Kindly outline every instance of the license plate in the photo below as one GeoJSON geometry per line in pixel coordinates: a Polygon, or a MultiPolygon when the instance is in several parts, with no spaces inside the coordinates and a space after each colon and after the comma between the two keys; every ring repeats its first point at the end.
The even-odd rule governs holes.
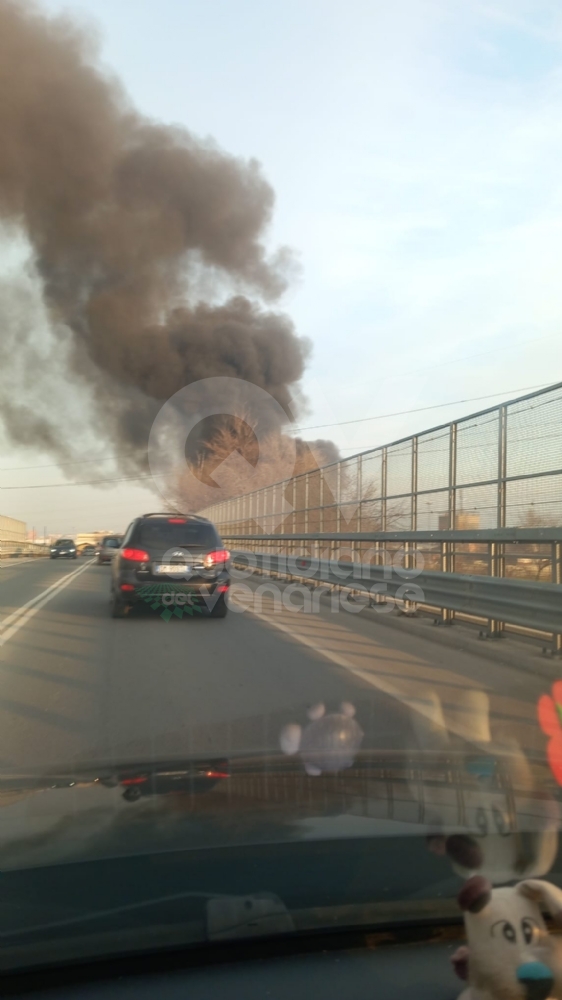
{"type": "Polygon", "coordinates": [[[186,564],[163,564],[155,566],[155,574],[176,575],[186,574],[192,568],[186,564]]]}

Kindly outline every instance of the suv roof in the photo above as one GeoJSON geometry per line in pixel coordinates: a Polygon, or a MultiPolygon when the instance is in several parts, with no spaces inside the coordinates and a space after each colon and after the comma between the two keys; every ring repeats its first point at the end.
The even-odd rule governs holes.
{"type": "Polygon", "coordinates": [[[143,518],[161,517],[167,519],[175,517],[181,518],[187,520],[192,520],[210,523],[208,519],[196,514],[188,514],[175,511],[170,512],[151,512],[140,515],[139,520],[143,518]]]}

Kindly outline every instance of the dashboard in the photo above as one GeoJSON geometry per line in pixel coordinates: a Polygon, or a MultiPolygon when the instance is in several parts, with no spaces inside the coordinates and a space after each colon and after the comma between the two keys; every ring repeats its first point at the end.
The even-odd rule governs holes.
{"type": "MultiPolygon", "coordinates": [[[[223,997],[233,1000],[394,1000],[454,1000],[462,990],[463,985],[453,972],[450,959],[463,932],[462,926],[443,927],[434,937],[406,944],[384,944],[382,939],[393,934],[362,935],[364,946],[329,947],[325,937],[318,941],[319,948],[313,951],[272,954],[254,947],[253,952],[236,957],[236,949],[244,946],[230,945],[230,954],[219,951],[216,961],[201,965],[167,968],[168,960],[162,958],[149,968],[143,959],[103,969],[96,965],[71,973],[50,973],[13,979],[4,985],[4,996],[31,992],[37,998],[57,996],[66,1000],[140,1000],[157,997],[163,1000],[216,1000],[223,997]]],[[[181,956],[170,956],[169,965],[181,964],[181,956]]]]}

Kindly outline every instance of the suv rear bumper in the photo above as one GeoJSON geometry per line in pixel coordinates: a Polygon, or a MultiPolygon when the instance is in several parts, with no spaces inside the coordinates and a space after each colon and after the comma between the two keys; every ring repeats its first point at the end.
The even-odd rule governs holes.
{"type": "Polygon", "coordinates": [[[115,590],[123,602],[128,605],[143,603],[147,604],[156,603],[172,606],[176,605],[195,604],[206,605],[206,598],[226,592],[230,585],[230,577],[228,571],[223,571],[214,580],[206,580],[198,578],[188,581],[158,580],[152,579],[139,581],[134,572],[120,575],[114,584],[115,590]]]}

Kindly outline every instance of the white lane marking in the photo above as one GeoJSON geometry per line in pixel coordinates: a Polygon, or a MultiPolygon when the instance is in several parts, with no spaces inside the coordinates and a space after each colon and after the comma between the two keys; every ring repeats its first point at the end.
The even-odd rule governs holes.
{"type": "Polygon", "coordinates": [[[14,612],[7,616],[0,624],[0,647],[9,640],[20,628],[55,596],[89,567],[95,561],[92,559],[72,572],[67,574],[44,591],[27,602],[14,612]]]}
{"type": "Polygon", "coordinates": [[[318,646],[317,639],[313,639],[296,632],[288,626],[281,623],[260,612],[248,608],[244,605],[240,604],[235,598],[231,598],[239,607],[243,607],[246,612],[268,623],[283,632],[289,634],[292,638],[313,649],[316,653],[353,672],[359,672],[358,668],[354,667],[349,661],[339,654],[318,646]]]}
{"type": "Polygon", "coordinates": [[[64,580],[74,577],[77,573],[85,567],[81,566],[72,571],[72,572],[57,580],[46,589],[27,602],[0,622],[0,629],[3,629],[29,608],[38,602],[49,593],[59,587],[64,580]]]}
{"type": "MultiPolygon", "coordinates": [[[[234,598],[230,598],[249,614],[263,621],[277,629],[287,634],[294,640],[312,649],[319,656],[332,662],[348,671],[353,675],[398,701],[411,710],[417,713],[434,726],[436,721],[435,712],[435,706],[430,697],[410,695],[400,690],[396,685],[375,673],[361,668],[340,654],[327,649],[324,645],[319,645],[317,637],[309,637],[262,613],[246,607],[234,598]]],[[[447,726],[447,730],[460,736],[464,739],[471,739],[471,727],[474,723],[469,719],[468,730],[466,725],[460,725],[455,721],[450,720],[447,726]]],[[[433,686],[428,682],[428,691],[433,686]]]]}
{"type": "Polygon", "coordinates": [[[12,559],[9,557],[0,557],[0,569],[8,569],[21,568],[25,566],[41,565],[47,557],[41,557],[22,558],[12,559]]]}

